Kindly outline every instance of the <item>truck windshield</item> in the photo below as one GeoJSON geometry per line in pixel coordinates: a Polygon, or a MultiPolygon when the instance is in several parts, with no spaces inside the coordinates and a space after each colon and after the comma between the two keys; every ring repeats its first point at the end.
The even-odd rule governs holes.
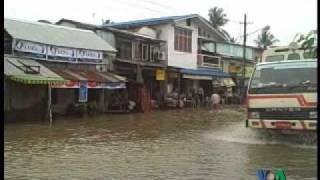
{"type": "Polygon", "coordinates": [[[268,93],[272,94],[281,93],[287,93],[308,92],[317,92],[317,70],[316,63],[311,63],[307,64],[300,63],[296,64],[294,63],[290,64],[286,64],[258,65],[252,78],[250,83],[249,92],[251,94],[259,94],[268,93]]]}

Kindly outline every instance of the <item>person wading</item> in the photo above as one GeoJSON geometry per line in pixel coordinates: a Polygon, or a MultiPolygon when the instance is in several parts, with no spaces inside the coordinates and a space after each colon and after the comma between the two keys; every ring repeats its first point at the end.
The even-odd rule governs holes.
{"type": "Polygon", "coordinates": [[[204,91],[202,87],[200,87],[197,92],[199,97],[199,106],[203,106],[204,104],[204,99],[205,101],[204,96],[204,91]]]}
{"type": "Polygon", "coordinates": [[[221,98],[220,97],[218,93],[214,91],[212,95],[211,96],[212,107],[213,109],[217,109],[220,107],[218,107],[220,103],[221,98]]]}

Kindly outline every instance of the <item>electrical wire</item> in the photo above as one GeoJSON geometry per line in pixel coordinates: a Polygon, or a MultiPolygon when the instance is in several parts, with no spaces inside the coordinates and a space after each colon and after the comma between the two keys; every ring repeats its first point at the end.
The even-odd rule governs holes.
{"type": "Polygon", "coordinates": [[[152,4],[153,6],[157,6],[163,8],[167,9],[165,10],[169,9],[176,10],[176,9],[170,6],[165,5],[158,2],[153,1],[149,0],[139,0],[142,1],[148,4],[152,4]]]}

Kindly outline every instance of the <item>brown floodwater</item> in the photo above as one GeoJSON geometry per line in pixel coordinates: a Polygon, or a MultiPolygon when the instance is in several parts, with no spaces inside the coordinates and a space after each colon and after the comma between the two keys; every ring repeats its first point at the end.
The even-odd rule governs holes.
{"type": "Polygon", "coordinates": [[[154,179],[203,179],[256,180],[255,171],[260,168],[284,168],[288,180],[317,179],[316,145],[307,145],[300,143],[293,143],[282,138],[265,136],[251,129],[245,128],[245,113],[236,109],[228,109],[218,112],[212,112],[205,110],[184,109],[183,110],[156,111],[145,114],[129,114],[105,115],[92,118],[70,118],[55,120],[51,127],[47,122],[36,122],[32,121],[9,123],[4,123],[4,179],[131,179],[135,180],[154,179]]]}

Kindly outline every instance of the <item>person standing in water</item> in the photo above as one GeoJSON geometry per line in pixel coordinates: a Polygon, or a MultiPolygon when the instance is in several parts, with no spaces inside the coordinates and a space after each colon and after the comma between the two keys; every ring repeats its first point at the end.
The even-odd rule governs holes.
{"type": "Polygon", "coordinates": [[[218,93],[214,91],[212,95],[211,96],[211,101],[213,110],[214,109],[218,109],[218,107],[220,103],[221,98],[220,97],[218,93]]]}

